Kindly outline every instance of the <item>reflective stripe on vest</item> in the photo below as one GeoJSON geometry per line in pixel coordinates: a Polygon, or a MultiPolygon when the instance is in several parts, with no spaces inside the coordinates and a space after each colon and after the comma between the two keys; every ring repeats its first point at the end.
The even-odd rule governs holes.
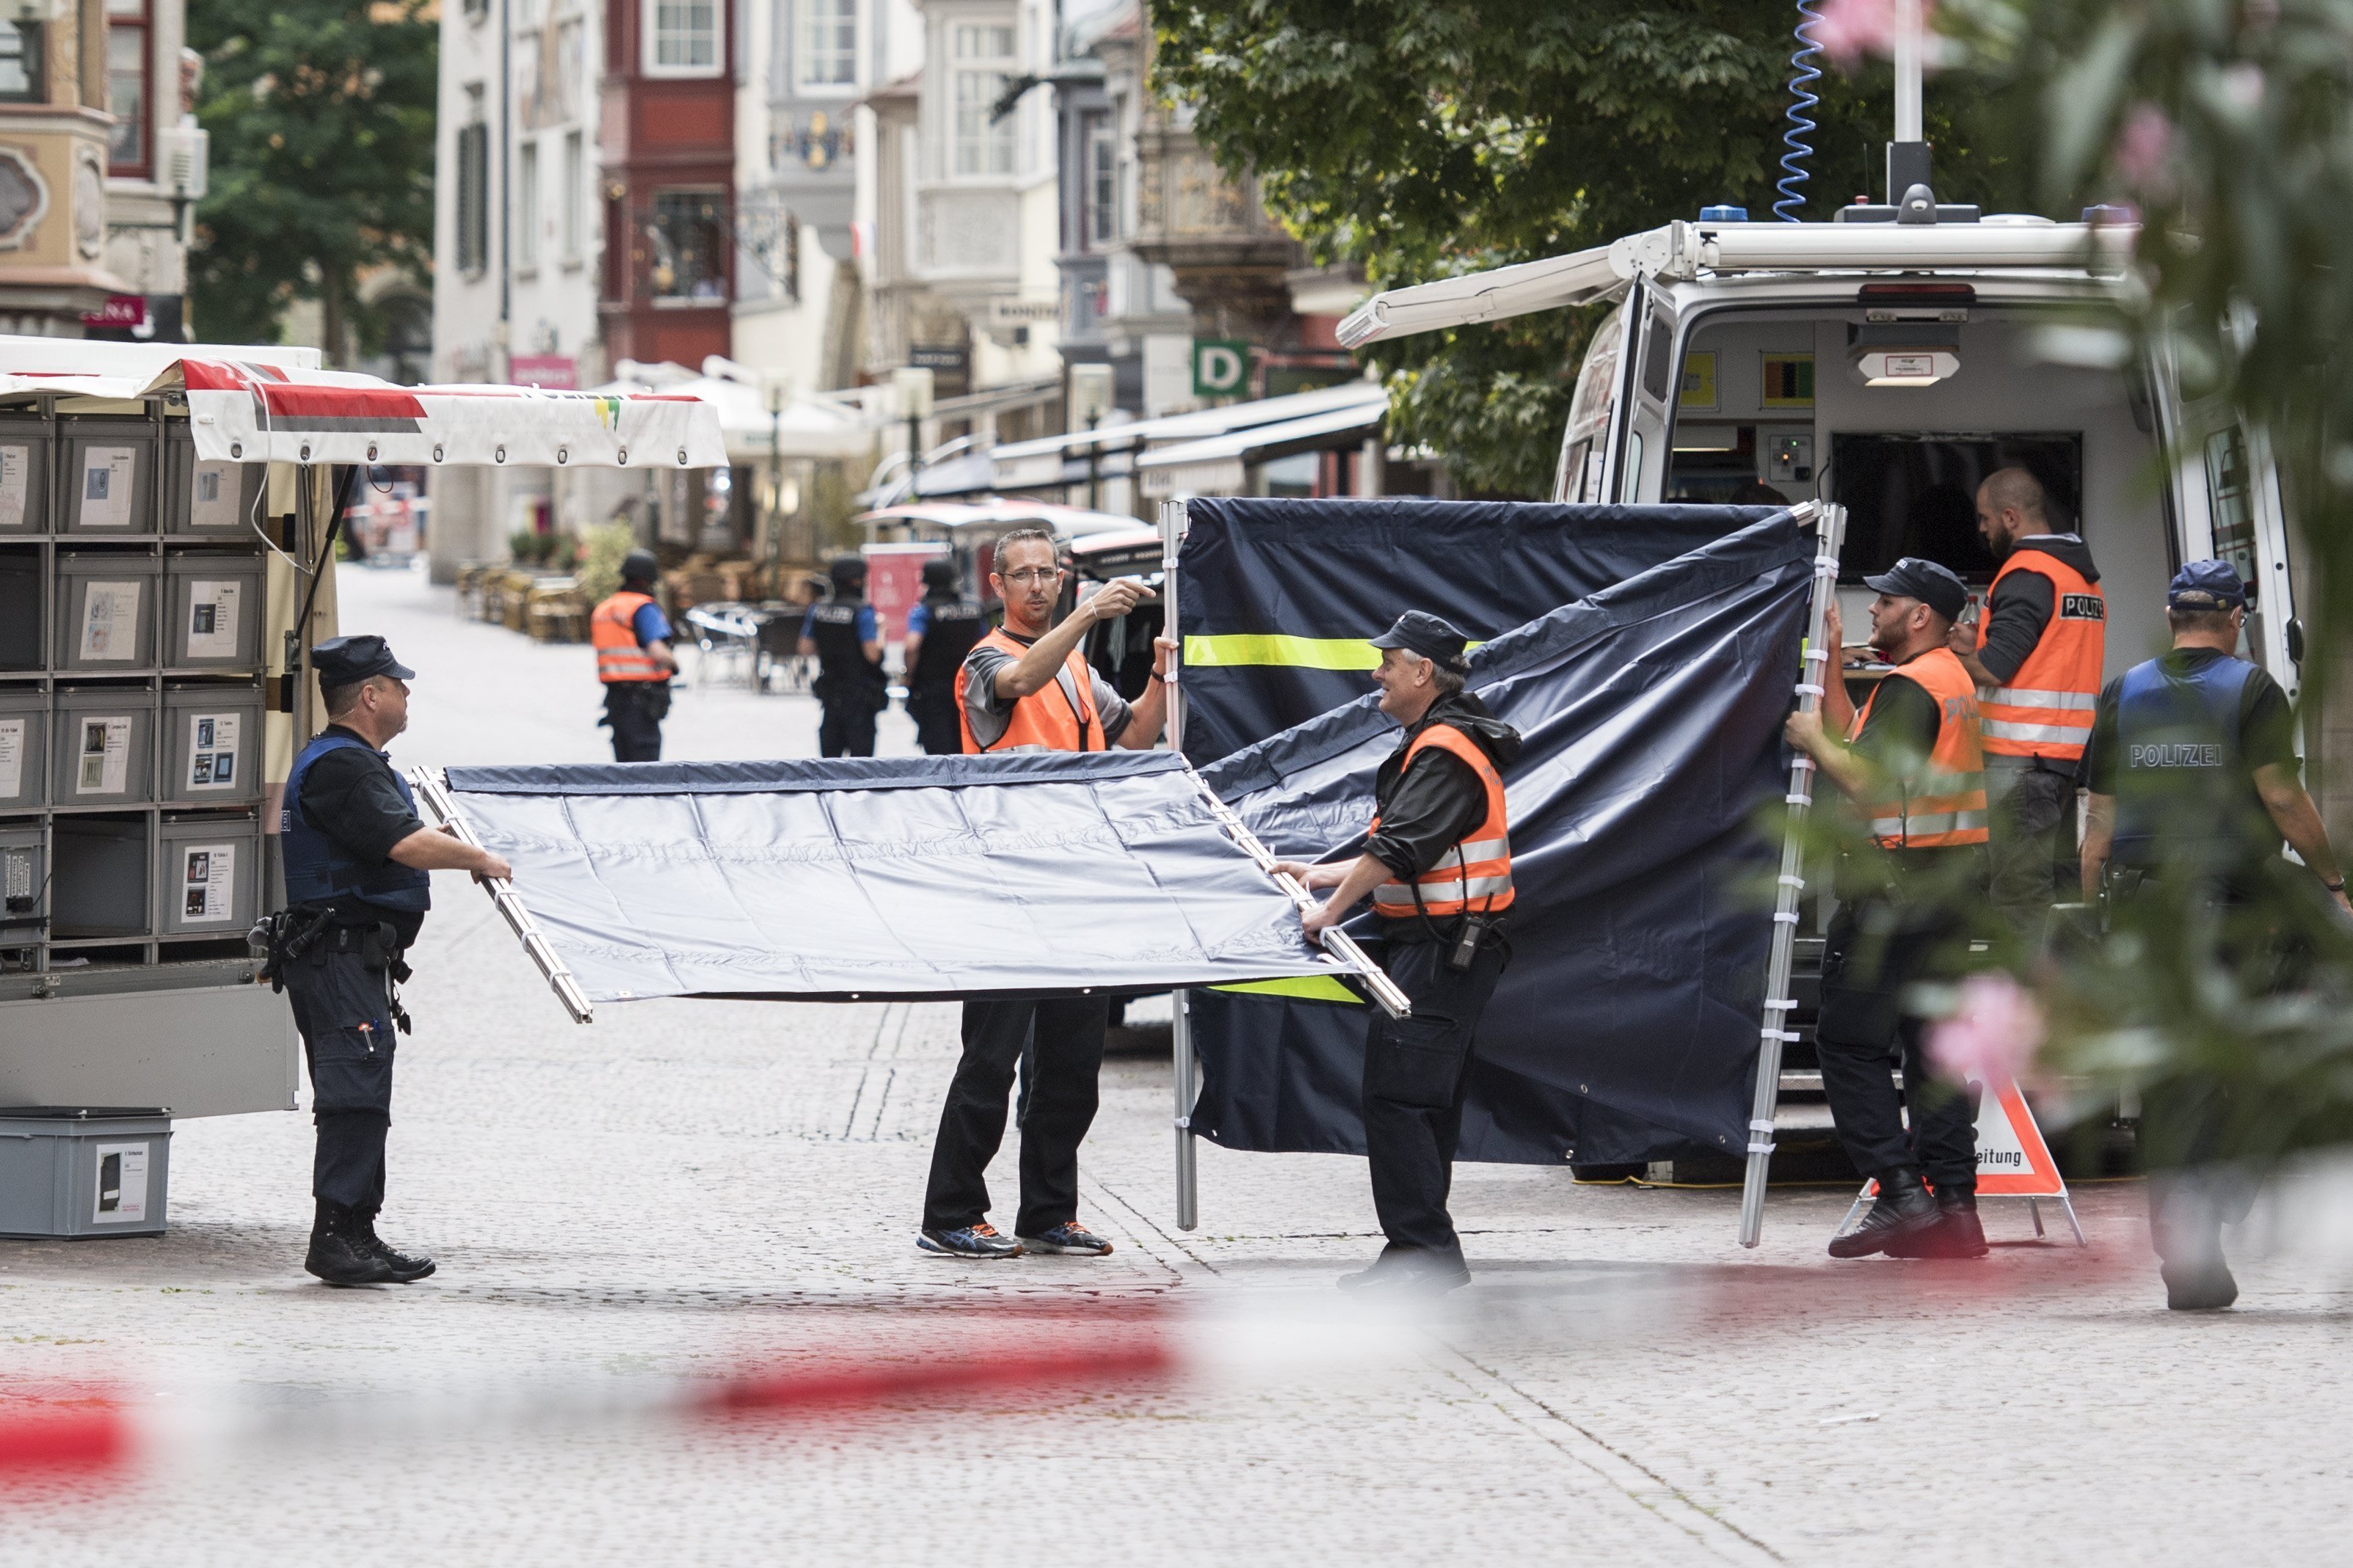
{"type": "MultiPolygon", "coordinates": [[[[2093,725],[2100,689],[2105,649],[2105,599],[2100,588],[2056,555],[2024,542],[2011,552],[1994,579],[1994,590],[2013,572],[2033,572],[2052,584],[2052,616],[2038,642],[2007,686],[1978,690],[1983,750],[1988,753],[2068,760],[2080,759],[2093,725]]],[[[1985,648],[1991,615],[1978,617],[1978,650],[1985,648]]]]}
{"type": "MultiPolygon", "coordinates": [[[[1100,752],[1106,749],[1103,727],[1093,701],[1092,671],[1078,650],[1073,647],[1051,685],[1016,700],[1008,713],[1006,732],[994,743],[984,748],[974,732],[965,700],[969,663],[958,668],[955,680],[955,699],[965,754],[1035,752],[1100,752]]],[[[999,627],[978,639],[975,646],[996,648],[1018,659],[1030,651],[1025,645],[999,627]]]]}
{"type": "Polygon", "coordinates": [[[596,653],[599,680],[606,683],[669,680],[668,674],[638,642],[634,621],[639,608],[656,603],[650,595],[623,589],[598,605],[590,617],[590,640],[596,653]]]}
{"type": "MultiPolygon", "coordinates": [[[[1451,753],[1471,767],[1485,789],[1486,811],[1480,826],[1411,884],[1392,879],[1375,888],[1375,911],[1388,918],[1410,918],[1419,913],[1446,918],[1469,912],[1492,913],[1510,908],[1514,899],[1504,784],[1482,748],[1461,730],[1442,721],[1431,724],[1413,740],[1398,774],[1400,783],[1423,750],[1433,747],[1451,753]]],[[[1376,814],[1370,830],[1377,833],[1380,820],[1376,814]]]]}
{"type": "MultiPolygon", "coordinates": [[[[1874,800],[1869,806],[1869,831],[1883,848],[1915,848],[1985,844],[1989,838],[1978,704],[1974,682],[1956,655],[1939,646],[1901,666],[1900,675],[1919,684],[1938,704],[1939,727],[1936,742],[1916,788],[1894,801],[1874,800]]],[[[1884,682],[1860,709],[1848,732],[1850,742],[1860,735],[1884,682]]]]}

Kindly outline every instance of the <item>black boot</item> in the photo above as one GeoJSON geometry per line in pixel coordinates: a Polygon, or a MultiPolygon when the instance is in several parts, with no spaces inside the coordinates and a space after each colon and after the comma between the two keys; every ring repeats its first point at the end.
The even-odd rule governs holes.
{"type": "Polygon", "coordinates": [[[304,1265],[306,1271],[331,1285],[350,1286],[394,1282],[396,1277],[390,1266],[367,1247],[359,1217],[351,1209],[319,1199],[313,1230],[304,1265]]]}
{"type": "Polygon", "coordinates": [[[435,1273],[437,1265],[430,1257],[406,1255],[394,1248],[377,1235],[374,1227],[375,1213],[355,1210],[354,1218],[360,1240],[366,1250],[391,1269],[395,1282],[408,1283],[435,1273]]]}
{"type": "Polygon", "coordinates": [[[1855,1258],[1887,1250],[1938,1225],[1942,1212],[1936,1199],[1928,1193],[1917,1170],[1906,1167],[1877,1173],[1878,1198],[1857,1229],[1829,1243],[1829,1255],[1841,1258],[1855,1258]]]}
{"type": "Polygon", "coordinates": [[[1934,1194],[1940,1214],[1937,1223],[1928,1229],[1900,1239],[1889,1240],[1883,1249],[1889,1257],[1924,1258],[1979,1258],[1989,1253],[1976,1206],[1974,1186],[1953,1183],[1940,1184],[1934,1194]]]}

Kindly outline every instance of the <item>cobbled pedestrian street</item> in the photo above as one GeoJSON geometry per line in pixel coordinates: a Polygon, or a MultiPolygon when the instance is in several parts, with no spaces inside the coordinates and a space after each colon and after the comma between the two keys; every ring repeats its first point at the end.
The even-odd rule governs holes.
{"type": "MultiPolygon", "coordinates": [[[[1735,1245],[1737,1193],[1577,1185],[1567,1169],[1464,1167],[1455,1194],[1476,1282],[1413,1322],[1356,1310],[1330,1283],[1378,1247],[1360,1161],[1200,1150],[1200,1226],[1176,1226],[1166,1056],[1116,1056],[1083,1160],[1082,1217],[1117,1243],[1114,1256],[960,1266],[913,1248],[930,1137],[957,1049],[955,1007],[664,1001],[606,1006],[588,1028],[569,1022],[479,890],[441,875],[406,996],[418,1029],[401,1047],[385,1234],[438,1258],[439,1273],[414,1286],[333,1291],[303,1275],[311,1131],[307,1113],[177,1122],[165,1237],[0,1244],[0,1394],[60,1407],[111,1393],[184,1437],[111,1475],[23,1480],[0,1492],[0,1563],[2109,1563],[2346,1562],[2353,1426],[2344,1224],[2314,1177],[2237,1236],[2243,1296],[2225,1315],[2169,1315],[2146,1248],[2135,1182],[2078,1188],[2090,1248],[2034,1236],[2022,1204],[1988,1201],[1994,1256],[1979,1264],[1832,1262],[1822,1254],[1850,1188],[1777,1188],[1755,1253],[1735,1245]],[[979,1343],[1035,1354],[1112,1334],[1168,1334],[1180,1363],[1166,1380],[1050,1373],[1018,1388],[903,1399],[878,1409],[692,1421],[629,1411],[639,1391],[749,1372],[905,1363],[979,1343]]],[[[343,568],[343,628],[383,633],[420,674],[400,765],[605,759],[590,655],[455,617],[450,596],[411,572],[343,568]]],[[[683,684],[666,733],[668,757],[813,755],[817,712],[807,699],[683,684]]],[[[887,751],[912,752],[912,724],[894,711],[881,724],[887,751]]],[[[1010,1220],[1012,1140],[991,1175],[1010,1220]]]]}

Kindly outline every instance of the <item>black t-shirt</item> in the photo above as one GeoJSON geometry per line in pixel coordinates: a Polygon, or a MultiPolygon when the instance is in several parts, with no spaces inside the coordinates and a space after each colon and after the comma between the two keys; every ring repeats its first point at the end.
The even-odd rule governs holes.
{"type": "MultiPolygon", "coordinates": [[[[341,725],[329,725],[327,733],[347,736],[360,743],[326,752],[311,763],[305,773],[300,805],[305,818],[344,852],[365,865],[379,866],[388,863],[392,847],[425,826],[402,796],[391,764],[353,731],[341,725]]],[[[338,900],[339,911],[374,921],[389,919],[401,929],[404,942],[413,941],[422,921],[421,913],[394,913],[338,900]]]]}
{"type": "MultiPolygon", "coordinates": [[[[2284,766],[2292,778],[2298,773],[2293,711],[2283,688],[2258,667],[2250,673],[2242,691],[2239,719],[2239,751],[2250,772],[2270,765],[2284,766]]],[[[2106,685],[2100,697],[2094,725],[2084,753],[2083,777],[2093,793],[2113,796],[2117,793],[2118,714],[2121,677],[2106,685]]],[[[2161,657],[2160,662],[2169,674],[2189,676],[2231,655],[2209,648],[2177,648],[2161,657]]]]}

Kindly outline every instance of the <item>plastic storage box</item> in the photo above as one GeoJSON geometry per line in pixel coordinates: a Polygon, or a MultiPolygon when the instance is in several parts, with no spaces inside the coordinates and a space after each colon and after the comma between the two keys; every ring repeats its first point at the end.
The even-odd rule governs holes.
{"type": "Polygon", "coordinates": [[[264,699],[259,683],[251,681],[167,681],[162,700],[160,752],[164,763],[160,795],[164,800],[235,806],[260,798],[259,764],[264,699]]]}
{"type": "Polygon", "coordinates": [[[153,556],[122,552],[61,552],[58,557],[58,613],[54,668],[60,670],[125,672],[153,667],[155,607],[159,584],[159,564],[153,556]]]}
{"type": "Polygon", "coordinates": [[[60,685],[56,689],[50,742],[52,755],[50,804],[53,808],[142,804],[153,800],[153,734],[156,713],[155,696],[143,683],[60,685]]]}
{"type": "Polygon", "coordinates": [[[0,1236],[17,1237],[89,1237],[162,1234],[165,1227],[171,1119],[160,1110],[26,1108],[0,1110],[0,1236]]]}
{"type": "Polygon", "coordinates": [[[50,531],[49,493],[51,443],[48,422],[37,417],[0,415],[0,536],[42,534],[50,531]]]}
{"type": "Polygon", "coordinates": [[[185,420],[166,422],[163,529],[167,533],[252,538],[252,522],[267,465],[199,460],[185,420]]]}
{"type": "Polygon", "coordinates": [[[242,938],[257,918],[256,890],[259,881],[261,833],[257,812],[230,814],[164,813],[159,820],[157,897],[154,929],[160,936],[184,938],[211,936],[242,938]]]}
{"type": "Polygon", "coordinates": [[[0,811],[37,809],[45,801],[47,786],[47,739],[50,720],[48,694],[32,687],[0,687],[0,811]]]}
{"type": "Polygon", "coordinates": [[[125,537],[155,533],[154,499],[158,442],[156,426],[142,420],[70,418],[59,420],[59,437],[66,458],[59,470],[60,492],[54,510],[55,531],[90,537],[125,537]]]}
{"type": "Polygon", "coordinates": [[[147,819],[62,816],[52,822],[51,940],[125,938],[148,935],[151,924],[147,819]]]}
{"type": "Polygon", "coordinates": [[[202,552],[168,555],[165,560],[164,586],[169,608],[158,662],[168,668],[250,669],[260,666],[259,636],[265,568],[258,557],[202,552]]]}
{"type": "Polygon", "coordinates": [[[46,919],[48,889],[46,873],[45,833],[37,823],[16,826],[0,826],[0,950],[32,943],[41,938],[46,919]]]}

